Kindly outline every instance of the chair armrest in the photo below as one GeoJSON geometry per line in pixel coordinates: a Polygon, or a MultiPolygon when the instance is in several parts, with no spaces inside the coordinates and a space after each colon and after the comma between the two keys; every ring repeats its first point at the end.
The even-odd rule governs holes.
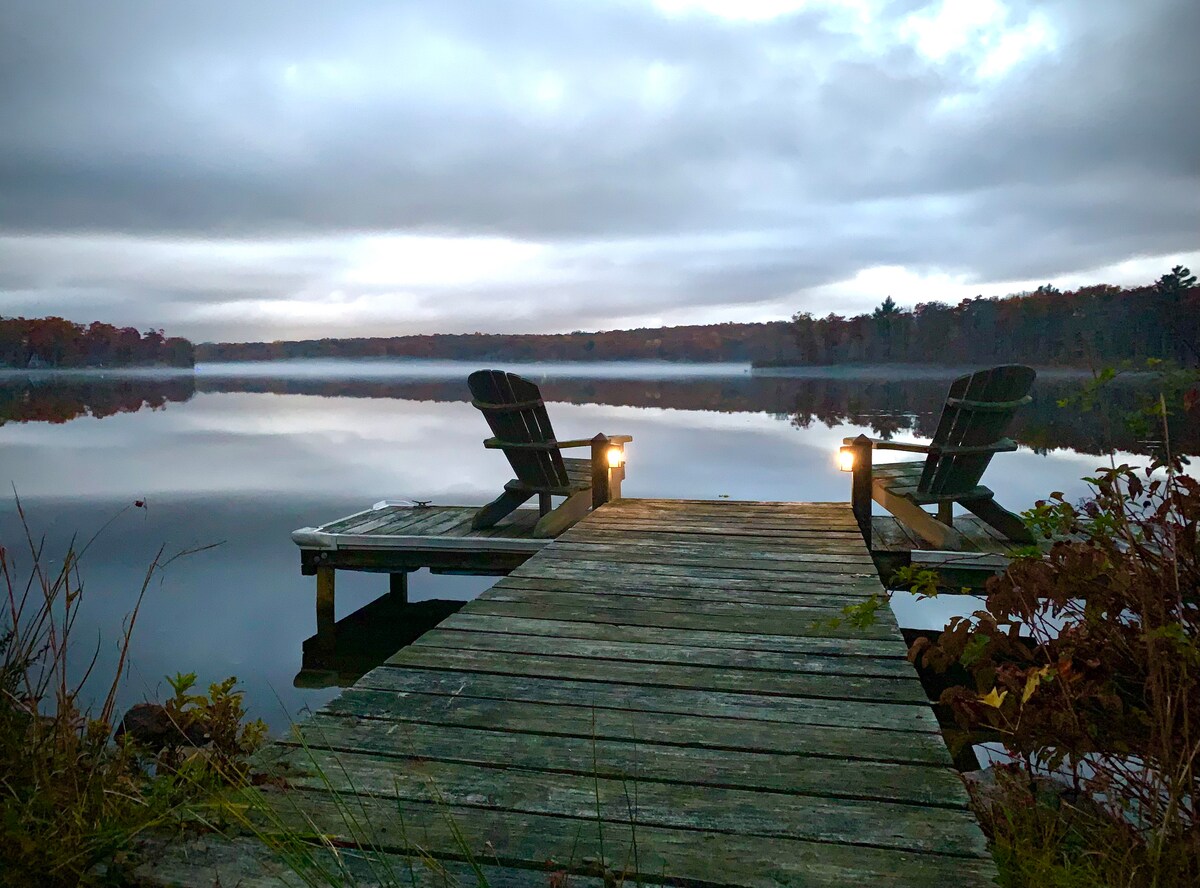
{"type": "MultiPolygon", "coordinates": [[[[557,446],[561,448],[568,448],[588,446],[592,445],[594,439],[575,439],[566,441],[558,441],[557,446]]],[[[633,440],[632,436],[626,435],[613,435],[607,437],[610,444],[621,444],[630,442],[633,440]]]]}
{"type": "Polygon", "coordinates": [[[493,437],[484,440],[484,447],[488,449],[522,450],[539,451],[554,451],[559,449],[561,445],[555,441],[539,442],[507,442],[493,437]]]}
{"type": "MultiPolygon", "coordinates": [[[[552,451],[567,448],[589,446],[593,443],[592,439],[580,439],[564,441],[529,442],[507,442],[495,437],[484,439],[484,447],[488,449],[498,449],[544,451],[552,451]]],[[[616,444],[629,442],[633,440],[632,436],[624,435],[608,436],[609,442],[616,444]]]]}
{"type": "MultiPolygon", "coordinates": [[[[890,450],[917,453],[929,453],[932,445],[922,444],[884,441],[869,439],[873,450],[890,450]]],[[[857,442],[856,438],[843,438],[843,446],[854,446],[857,442]]]]}
{"type": "MultiPolygon", "coordinates": [[[[968,455],[1016,451],[1019,447],[1011,438],[1004,438],[992,443],[980,445],[965,445],[945,446],[933,444],[920,444],[870,440],[873,450],[889,450],[915,453],[949,455],[968,455]]],[[[855,446],[856,438],[843,438],[843,446],[855,446]]]]}
{"type": "Polygon", "coordinates": [[[878,450],[889,450],[925,454],[938,450],[931,445],[911,443],[879,441],[873,443],[873,449],[878,450]]]}

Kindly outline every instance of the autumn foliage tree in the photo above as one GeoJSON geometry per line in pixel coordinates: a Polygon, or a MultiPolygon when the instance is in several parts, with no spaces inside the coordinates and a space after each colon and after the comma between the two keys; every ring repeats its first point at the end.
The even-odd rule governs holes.
{"type": "Polygon", "coordinates": [[[189,367],[194,365],[194,347],[188,340],[177,337],[166,337],[162,330],[149,330],[142,334],[132,327],[120,328],[101,322],[94,322],[85,326],[57,317],[30,319],[20,317],[0,318],[0,366],[23,368],[62,368],[163,365],[177,367],[189,367]]]}
{"type": "Polygon", "coordinates": [[[793,316],[792,331],[800,361],[806,364],[889,362],[952,364],[1019,361],[1038,365],[1093,366],[1155,358],[1190,366],[1200,366],[1200,288],[1188,269],[1178,265],[1152,285],[1133,288],[1098,285],[1065,292],[1046,284],[1031,292],[996,298],[977,297],[952,306],[936,302],[918,303],[912,311],[899,309],[890,296],[869,315],[846,317],[832,313],[820,318],[804,311],[793,316]]]}

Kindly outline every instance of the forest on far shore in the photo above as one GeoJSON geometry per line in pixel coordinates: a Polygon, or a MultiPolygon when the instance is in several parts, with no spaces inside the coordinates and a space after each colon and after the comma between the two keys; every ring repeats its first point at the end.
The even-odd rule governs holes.
{"type": "Polygon", "coordinates": [[[1000,298],[975,298],[953,306],[936,302],[920,303],[912,311],[900,309],[889,296],[873,313],[847,318],[833,314],[820,318],[804,312],[794,315],[792,329],[797,353],[794,363],[805,365],[853,363],[888,363],[981,364],[1021,362],[1033,365],[1095,367],[1126,361],[1141,363],[1156,358],[1186,367],[1200,366],[1200,289],[1189,269],[1177,265],[1152,285],[1133,288],[1097,285],[1064,292],[1048,284],[1033,291],[1000,298]]]}
{"type": "Polygon", "coordinates": [[[734,323],[555,334],[442,334],[263,342],[193,343],[152,329],[144,333],[99,322],[85,326],[60,318],[0,318],[0,366],[23,369],[134,366],[192,366],[194,362],[261,361],[304,358],[415,358],[487,362],[659,360],[677,362],[731,362],[770,366],[796,366],[886,363],[969,365],[1021,362],[1037,366],[1098,367],[1157,358],[1184,367],[1200,367],[1200,289],[1189,269],[1177,266],[1151,285],[1128,288],[1102,284],[1065,292],[1047,284],[1027,293],[965,300],[956,305],[926,301],[909,310],[900,308],[889,295],[875,311],[857,316],[796,314],[790,322],[734,323]]]}
{"type": "Polygon", "coordinates": [[[163,331],[151,329],[143,333],[132,327],[121,328],[102,322],[94,322],[86,326],[58,317],[32,319],[0,317],[0,367],[26,369],[87,368],[127,366],[155,366],[192,367],[194,363],[194,345],[186,339],[178,337],[166,337],[163,331]]]}
{"type": "Polygon", "coordinates": [[[1047,284],[1029,293],[965,300],[956,305],[929,301],[905,311],[889,297],[874,312],[857,316],[796,314],[790,322],[738,323],[554,334],[443,334],[235,343],[198,344],[197,361],[261,361],[303,358],[415,358],[496,362],[660,360],[678,362],[750,362],[760,366],[901,363],[953,365],[1020,362],[1043,366],[1090,367],[1157,357],[1186,366],[1200,366],[1200,289],[1188,269],[1177,266],[1152,285],[1128,288],[1102,284],[1065,292],[1047,284]]]}

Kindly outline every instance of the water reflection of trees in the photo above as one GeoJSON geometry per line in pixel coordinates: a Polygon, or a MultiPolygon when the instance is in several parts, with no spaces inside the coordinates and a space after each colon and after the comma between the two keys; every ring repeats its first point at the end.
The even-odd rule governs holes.
{"type": "Polygon", "coordinates": [[[112,376],[89,375],[19,376],[0,377],[0,425],[9,422],[38,422],[63,423],[85,416],[101,418],[121,413],[132,413],[144,409],[160,409],[170,402],[185,402],[195,394],[195,379],[191,374],[167,376],[112,376]]]}
{"type": "MultiPolygon", "coordinates": [[[[538,380],[548,401],[698,411],[769,413],[803,430],[819,423],[831,428],[846,424],[869,428],[875,436],[911,435],[932,437],[950,379],[936,376],[914,379],[798,378],[746,375],[723,377],[690,377],[659,379],[582,379],[550,378],[538,380]]],[[[461,403],[469,398],[463,378],[388,379],[216,378],[133,376],[81,376],[0,378],[0,421],[64,422],[80,416],[100,417],[186,401],[196,392],[264,393],[461,403]]],[[[1124,426],[1122,417],[1137,410],[1142,400],[1154,391],[1152,381],[1120,380],[1106,391],[1101,410],[1085,411],[1058,405],[1080,392],[1086,383],[1084,378],[1044,375],[1035,386],[1033,403],[1019,412],[1012,435],[1021,443],[1040,451],[1064,448],[1095,454],[1114,447],[1140,454],[1148,447],[1124,426]]],[[[1200,423],[1179,415],[1173,419],[1172,438],[1180,452],[1200,454],[1200,423]]]]}
{"type": "MultiPolygon", "coordinates": [[[[747,377],[702,377],[659,379],[583,379],[549,378],[538,381],[547,400],[560,402],[723,412],[766,412],[787,420],[800,430],[819,422],[831,428],[848,424],[870,428],[875,436],[886,437],[901,434],[932,437],[951,376],[902,379],[747,377]]],[[[1108,387],[1100,409],[1085,411],[1058,404],[1081,393],[1087,381],[1084,377],[1044,375],[1035,386],[1033,403],[1019,411],[1012,433],[1021,444],[1042,452],[1064,448],[1094,455],[1115,448],[1137,453],[1147,452],[1147,444],[1127,429],[1122,418],[1134,412],[1154,389],[1151,380],[1123,379],[1108,387]]],[[[389,398],[422,401],[455,402],[469,399],[462,379],[323,380],[258,378],[254,379],[206,379],[199,384],[202,390],[318,395],[329,397],[389,398]]],[[[1172,439],[1181,453],[1200,454],[1200,423],[1173,418],[1172,439]]]]}
{"type": "MultiPolygon", "coordinates": [[[[1088,410],[1060,403],[1075,400],[1086,384],[1085,379],[1053,377],[1036,382],[1032,403],[1018,411],[1009,434],[1020,443],[1041,453],[1062,448],[1095,455],[1113,449],[1145,454],[1154,444],[1131,431],[1125,419],[1137,413],[1155,390],[1150,383],[1123,382],[1109,386],[1100,405],[1088,410]]],[[[842,380],[806,380],[796,394],[796,405],[790,416],[791,424],[803,430],[817,421],[831,427],[847,424],[869,427],[875,436],[886,438],[903,435],[931,438],[936,430],[948,383],[938,380],[913,380],[901,382],[854,382],[842,380]]],[[[1192,454],[1200,452],[1200,424],[1176,416],[1172,421],[1172,440],[1181,452],[1192,454]]]]}

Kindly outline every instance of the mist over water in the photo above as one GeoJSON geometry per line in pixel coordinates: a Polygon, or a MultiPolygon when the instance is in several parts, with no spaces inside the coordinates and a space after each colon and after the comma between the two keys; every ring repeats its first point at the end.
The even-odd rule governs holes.
{"type": "MultiPolygon", "coordinates": [[[[6,374],[0,381],[0,482],[16,486],[32,528],[52,557],[59,558],[73,535],[86,539],[115,517],[84,558],[85,601],[77,636],[83,662],[98,645],[101,671],[114,662],[121,625],[153,555],[216,542],[220,546],[175,562],[150,591],[137,624],[125,704],[163,693],[165,673],[196,671],[204,683],[237,674],[252,711],[279,728],[304,708],[331,698],[336,689],[297,689],[291,684],[300,667],[301,643],[315,628],[313,579],[302,576],[290,531],[358,511],[381,499],[419,499],[441,504],[483,504],[511,477],[503,455],[480,446],[487,426],[468,400],[464,377],[477,365],[452,362],[299,361],[248,365],[202,365],[193,376],[144,374],[6,374]]],[[[751,373],[742,365],[629,364],[511,366],[541,383],[558,435],[572,438],[631,433],[626,496],[847,502],[850,478],[836,470],[834,454],[843,437],[862,433],[922,441],[931,433],[953,370],[906,379],[844,372],[795,378],[751,373]]],[[[1079,379],[1042,379],[1015,433],[1022,449],[998,457],[985,479],[1008,508],[1023,510],[1054,489],[1080,497],[1113,425],[1102,417],[1064,416],[1055,404],[1079,379]]],[[[492,584],[489,578],[433,576],[421,571],[410,578],[411,599],[468,599],[492,584]]],[[[338,618],[386,592],[387,576],[339,572],[338,618]]],[[[949,613],[972,609],[969,600],[896,603],[902,626],[940,626],[949,613]]],[[[29,563],[11,496],[0,502],[0,541],[24,564],[29,563]]],[[[1116,443],[1135,451],[1138,443],[1126,437],[1116,443]]]]}
{"type": "MultiPolygon", "coordinates": [[[[466,376],[481,367],[481,362],[413,359],[321,359],[317,358],[259,362],[199,363],[194,370],[198,377],[223,378],[312,378],[318,379],[425,378],[459,379],[465,385],[466,376]]],[[[563,362],[495,363],[532,379],[556,378],[617,379],[744,376],[751,372],[750,364],[720,363],[678,363],[663,361],[563,362]]]]}

